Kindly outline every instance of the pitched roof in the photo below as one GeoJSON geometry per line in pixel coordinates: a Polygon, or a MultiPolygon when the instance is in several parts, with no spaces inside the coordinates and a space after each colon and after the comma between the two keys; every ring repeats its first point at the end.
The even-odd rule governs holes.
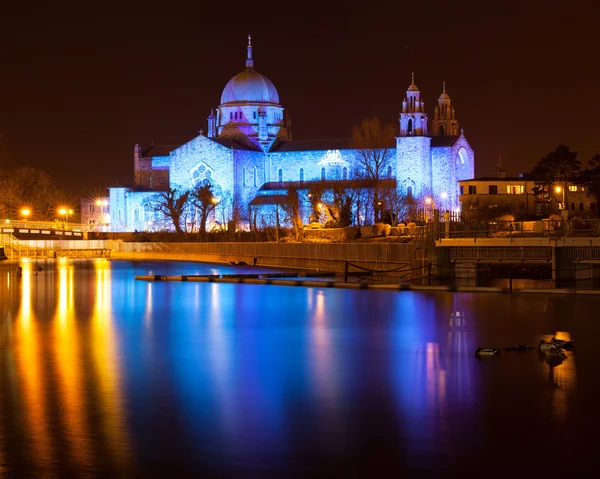
{"type": "Polygon", "coordinates": [[[491,181],[495,182],[512,181],[535,181],[531,174],[524,174],[521,176],[517,176],[497,177],[499,176],[481,177],[473,178],[469,179],[459,180],[459,182],[472,181],[491,181]]]}
{"type": "Polygon", "coordinates": [[[250,206],[253,206],[269,204],[287,204],[288,200],[287,195],[259,195],[249,202],[250,206]]]}
{"type": "MultiPolygon", "coordinates": [[[[325,187],[329,187],[346,185],[350,188],[371,188],[375,186],[375,180],[367,178],[343,180],[320,180],[297,182],[268,182],[263,184],[259,189],[261,192],[286,190],[290,187],[295,187],[299,189],[308,189],[315,184],[323,185],[325,187]]],[[[396,184],[396,178],[384,178],[379,180],[380,187],[385,188],[393,188],[396,184]]]]}
{"type": "Polygon", "coordinates": [[[455,144],[459,137],[457,136],[433,136],[431,139],[431,144],[430,142],[431,147],[447,147],[452,146],[455,144]]]}
{"type": "Polygon", "coordinates": [[[169,156],[170,152],[171,151],[179,147],[179,145],[151,145],[142,152],[142,157],[152,157],[165,156],[169,156]]]}
{"type": "Polygon", "coordinates": [[[228,138],[212,138],[212,140],[221,145],[235,150],[256,151],[262,151],[258,147],[250,142],[247,142],[250,144],[243,143],[233,138],[228,138]]]}
{"type": "Polygon", "coordinates": [[[351,149],[350,143],[351,139],[319,139],[317,140],[304,140],[286,141],[275,144],[271,151],[271,152],[306,151],[329,150],[336,149],[340,150],[351,149]]]}

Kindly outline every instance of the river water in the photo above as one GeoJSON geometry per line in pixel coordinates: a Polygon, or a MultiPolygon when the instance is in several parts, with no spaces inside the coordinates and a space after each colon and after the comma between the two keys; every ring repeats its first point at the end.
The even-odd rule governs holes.
{"type": "Polygon", "coordinates": [[[180,262],[89,261],[23,262],[20,277],[14,264],[0,264],[0,477],[467,477],[536,472],[572,473],[571,477],[597,469],[597,435],[600,424],[599,299],[573,295],[397,292],[256,285],[135,281],[135,275],[229,273],[256,269],[180,262]],[[534,351],[520,353],[503,351],[501,356],[480,361],[472,354],[478,346],[502,348],[516,344],[535,344],[554,335],[575,340],[578,348],[561,364],[549,364],[534,351]]]}

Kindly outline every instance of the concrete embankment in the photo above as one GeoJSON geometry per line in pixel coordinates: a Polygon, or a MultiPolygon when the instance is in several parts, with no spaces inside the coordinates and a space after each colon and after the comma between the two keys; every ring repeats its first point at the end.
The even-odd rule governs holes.
{"type": "MultiPolygon", "coordinates": [[[[183,275],[177,276],[155,275],[136,276],[136,280],[151,281],[168,281],[243,284],[293,286],[348,289],[399,291],[450,292],[468,292],[511,293],[509,288],[465,286],[433,286],[413,285],[406,283],[382,284],[303,279],[281,279],[261,278],[256,275],[183,275]]],[[[520,293],[557,294],[562,295],[569,294],[592,295],[600,295],[600,290],[565,289],[531,288],[513,289],[512,293],[516,294],[520,293]]]]}

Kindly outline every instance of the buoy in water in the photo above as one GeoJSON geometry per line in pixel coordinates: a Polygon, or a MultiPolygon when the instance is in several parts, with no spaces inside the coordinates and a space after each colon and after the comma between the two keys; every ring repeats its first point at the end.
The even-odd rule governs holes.
{"type": "Polygon", "coordinates": [[[494,356],[500,354],[500,350],[495,348],[477,348],[475,352],[476,357],[477,356],[494,356]]]}

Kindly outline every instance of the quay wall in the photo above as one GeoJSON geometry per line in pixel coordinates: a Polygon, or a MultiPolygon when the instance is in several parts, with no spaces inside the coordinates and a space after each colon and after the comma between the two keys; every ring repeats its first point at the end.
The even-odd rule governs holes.
{"type": "Polygon", "coordinates": [[[196,261],[225,263],[242,261],[247,263],[267,266],[297,268],[334,271],[344,271],[346,262],[368,269],[387,270],[414,263],[416,255],[416,246],[410,243],[383,243],[379,244],[359,243],[242,243],[230,242],[208,243],[127,243],[115,241],[107,241],[105,246],[112,250],[110,258],[121,259],[152,259],[196,261]]]}

